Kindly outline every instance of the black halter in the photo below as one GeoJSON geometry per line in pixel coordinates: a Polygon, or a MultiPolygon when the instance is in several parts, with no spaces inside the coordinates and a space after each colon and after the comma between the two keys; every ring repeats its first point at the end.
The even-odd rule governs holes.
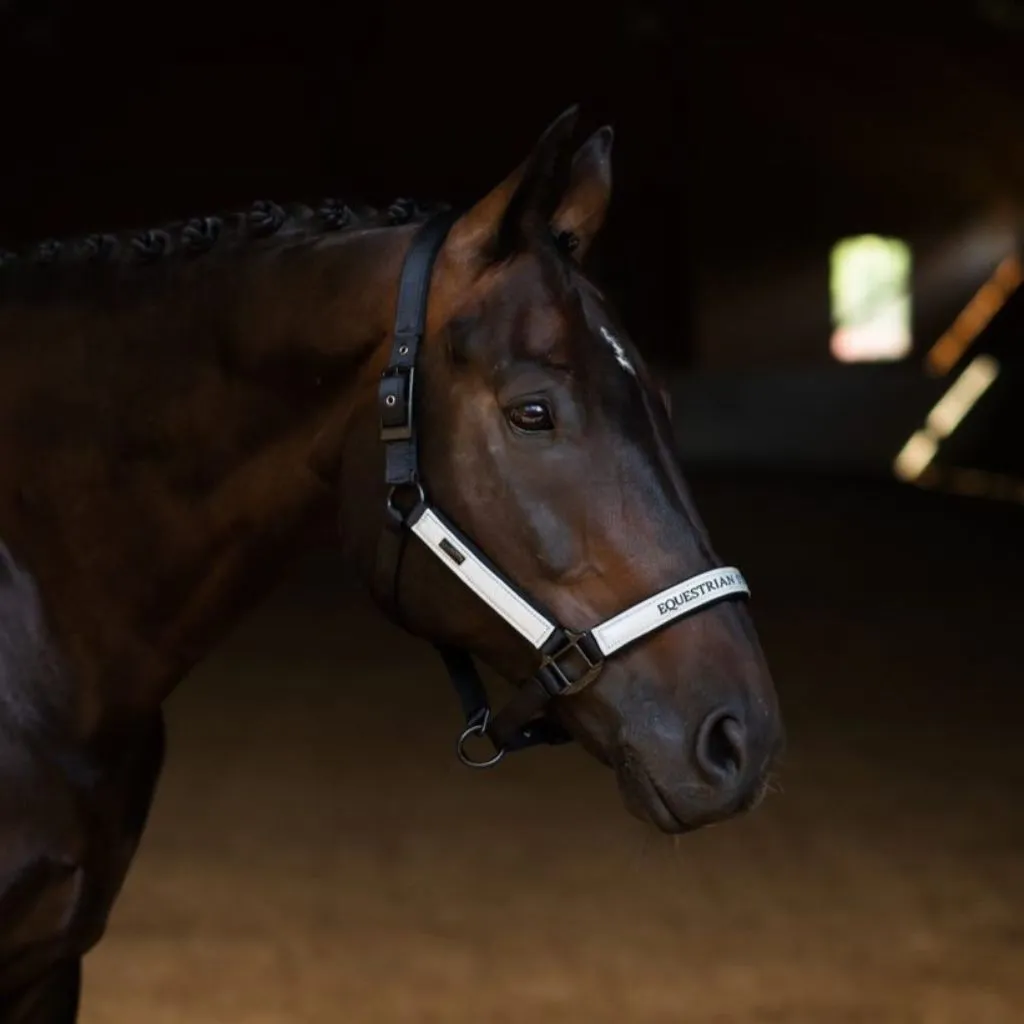
{"type": "Polygon", "coordinates": [[[750,595],[740,571],[730,567],[713,569],[662,591],[585,632],[567,629],[529,597],[521,592],[466,538],[428,503],[418,467],[415,392],[417,354],[425,332],[427,305],[434,261],[457,215],[447,210],[424,223],[418,230],[405,259],[399,284],[393,344],[388,367],[383,372],[379,390],[380,437],[385,447],[385,477],[388,487],[386,524],[378,546],[375,586],[377,599],[398,619],[397,587],[405,541],[414,532],[443,563],[533,645],[540,657],[539,668],[501,711],[492,716],[488,696],[471,655],[460,647],[434,644],[448,669],[467,721],[456,748],[461,761],[473,767],[490,767],[508,752],[539,744],[559,744],[572,740],[565,729],[543,715],[550,700],[579,692],[597,679],[607,656],[668,624],[722,600],[750,595]],[[487,735],[496,753],[484,761],[473,760],[465,750],[468,739],[487,735]]]}

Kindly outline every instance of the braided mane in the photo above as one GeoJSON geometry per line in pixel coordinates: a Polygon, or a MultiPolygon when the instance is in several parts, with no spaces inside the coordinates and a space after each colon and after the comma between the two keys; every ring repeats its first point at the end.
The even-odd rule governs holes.
{"type": "Polygon", "coordinates": [[[256,201],[246,212],[197,217],[140,231],[91,234],[68,240],[48,239],[19,254],[0,248],[0,289],[19,281],[39,281],[40,276],[50,277],[63,268],[95,266],[141,266],[167,263],[171,260],[196,258],[208,252],[274,238],[294,241],[358,227],[385,227],[419,222],[448,205],[441,203],[426,204],[401,197],[380,210],[363,204],[349,204],[331,197],[313,206],[302,204],[280,204],[270,201],[256,201]]]}

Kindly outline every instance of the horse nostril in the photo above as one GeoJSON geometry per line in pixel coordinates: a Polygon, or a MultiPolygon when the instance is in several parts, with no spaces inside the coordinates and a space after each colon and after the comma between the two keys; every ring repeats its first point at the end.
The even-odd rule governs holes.
{"type": "Polygon", "coordinates": [[[725,782],[735,779],[743,769],[746,751],[745,745],[746,737],[745,730],[740,720],[727,711],[721,710],[711,714],[704,720],[697,735],[695,755],[699,768],[712,782],[725,782]]]}

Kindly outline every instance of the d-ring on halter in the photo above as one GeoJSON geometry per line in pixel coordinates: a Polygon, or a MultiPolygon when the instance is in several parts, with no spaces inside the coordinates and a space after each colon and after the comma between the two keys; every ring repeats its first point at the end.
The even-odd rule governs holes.
{"type": "Polygon", "coordinates": [[[584,632],[569,630],[509,581],[461,532],[430,505],[419,475],[414,395],[417,353],[424,334],[433,263],[457,214],[448,210],[427,221],[417,233],[406,256],[399,282],[393,348],[379,387],[380,438],[384,444],[388,490],[386,526],[379,543],[376,586],[379,598],[397,612],[397,585],[405,539],[412,533],[464,584],[532,645],[540,657],[539,667],[501,711],[492,715],[485,688],[470,654],[462,648],[436,644],[461,701],[466,722],[457,745],[458,758],[471,767],[491,767],[509,752],[541,743],[563,743],[571,740],[565,730],[542,714],[551,699],[577,693],[596,681],[608,657],[668,625],[723,600],[749,597],[749,589],[740,571],[732,567],[717,567],[676,583],[584,632]],[[465,747],[471,738],[487,736],[496,753],[480,761],[470,757],[465,747]]]}

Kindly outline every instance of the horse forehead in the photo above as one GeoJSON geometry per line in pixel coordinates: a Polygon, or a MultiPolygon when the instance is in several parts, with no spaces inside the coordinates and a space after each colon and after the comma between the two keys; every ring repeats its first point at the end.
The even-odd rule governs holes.
{"type": "Polygon", "coordinates": [[[512,271],[503,279],[498,279],[481,302],[482,324],[503,333],[510,333],[529,342],[532,348],[537,345],[546,348],[565,340],[571,325],[571,309],[565,298],[552,288],[528,266],[518,272],[512,271]]]}
{"type": "Polygon", "coordinates": [[[492,282],[491,292],[497,301],[518,305],[542,306],[554,309],[567,304],[568,290],[563,280],[552,272],[541,259],[532,254],[525,254],[499,269],[492,282]]]}

